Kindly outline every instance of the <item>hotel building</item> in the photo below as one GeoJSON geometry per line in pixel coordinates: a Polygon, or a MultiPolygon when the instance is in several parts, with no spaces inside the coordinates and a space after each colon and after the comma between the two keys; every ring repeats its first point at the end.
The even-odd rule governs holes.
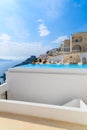
{"type": "Polygon", "coordinates": [[[72,52],[70,53],[75,52],[73,53],[77,52],[75,53],[80,52],[87,52],[87,32],[79,32],[75,34],[72,34],[70,38],[71,39],[68,39],[64,40],[63,44],[61,44],[61,52],[72,52]]]}

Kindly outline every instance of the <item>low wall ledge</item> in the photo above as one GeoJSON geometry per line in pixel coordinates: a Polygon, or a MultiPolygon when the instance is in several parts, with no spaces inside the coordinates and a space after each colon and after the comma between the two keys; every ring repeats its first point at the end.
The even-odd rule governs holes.
{"type": "Polygon", "coordinates": [[[8,71],[8,72],[13,73],[43,73],[47,74],[45,73],[50,74],[72,74],[83,75],[87,75],[87,70],[85,69],[39,69],[25,68],[10,68],[8,71]]]}

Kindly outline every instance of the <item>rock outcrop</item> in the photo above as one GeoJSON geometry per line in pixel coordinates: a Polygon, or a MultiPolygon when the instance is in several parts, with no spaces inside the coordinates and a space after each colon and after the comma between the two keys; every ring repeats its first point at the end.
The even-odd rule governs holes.
{"type": "Polygon", "coordinates": [[[65,63],[78,64],[76,63],[80,62],[80,54],[68,54],[70,55],[66,55],[64,58],[63,62],[65,63]]]}
{"type": "Polygon", "coordinates": [[[23,65],[30,64],[37,59],[36,56],[31,56],[31,57],[26,59],[26,60],[21,63],[14,66],[15,67],[23,65]]]}

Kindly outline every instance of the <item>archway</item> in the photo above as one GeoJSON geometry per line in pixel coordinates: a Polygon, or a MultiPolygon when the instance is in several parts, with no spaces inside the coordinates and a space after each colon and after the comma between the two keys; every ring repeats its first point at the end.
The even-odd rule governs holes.
{"type": "Polygon", "coordinates": [[[76,52],[81,52],[82,51],[82,47],[79,45],[75,45],[72,50],[76,52]]]}

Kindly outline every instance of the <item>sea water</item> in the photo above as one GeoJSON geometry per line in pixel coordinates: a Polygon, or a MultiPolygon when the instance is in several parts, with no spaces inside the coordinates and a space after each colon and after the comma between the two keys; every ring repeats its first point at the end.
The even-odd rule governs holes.
{"type": "MultiPolygon", "coordinates": [[[[23,61],[19,60],[0,60],[0,76],[1,76],[10,68],[16,65],[17,64],[21,63],[23,61]]],[[[3,81],[3,79],[1,77],[0,80],[1,84],[3,81]]]]}

